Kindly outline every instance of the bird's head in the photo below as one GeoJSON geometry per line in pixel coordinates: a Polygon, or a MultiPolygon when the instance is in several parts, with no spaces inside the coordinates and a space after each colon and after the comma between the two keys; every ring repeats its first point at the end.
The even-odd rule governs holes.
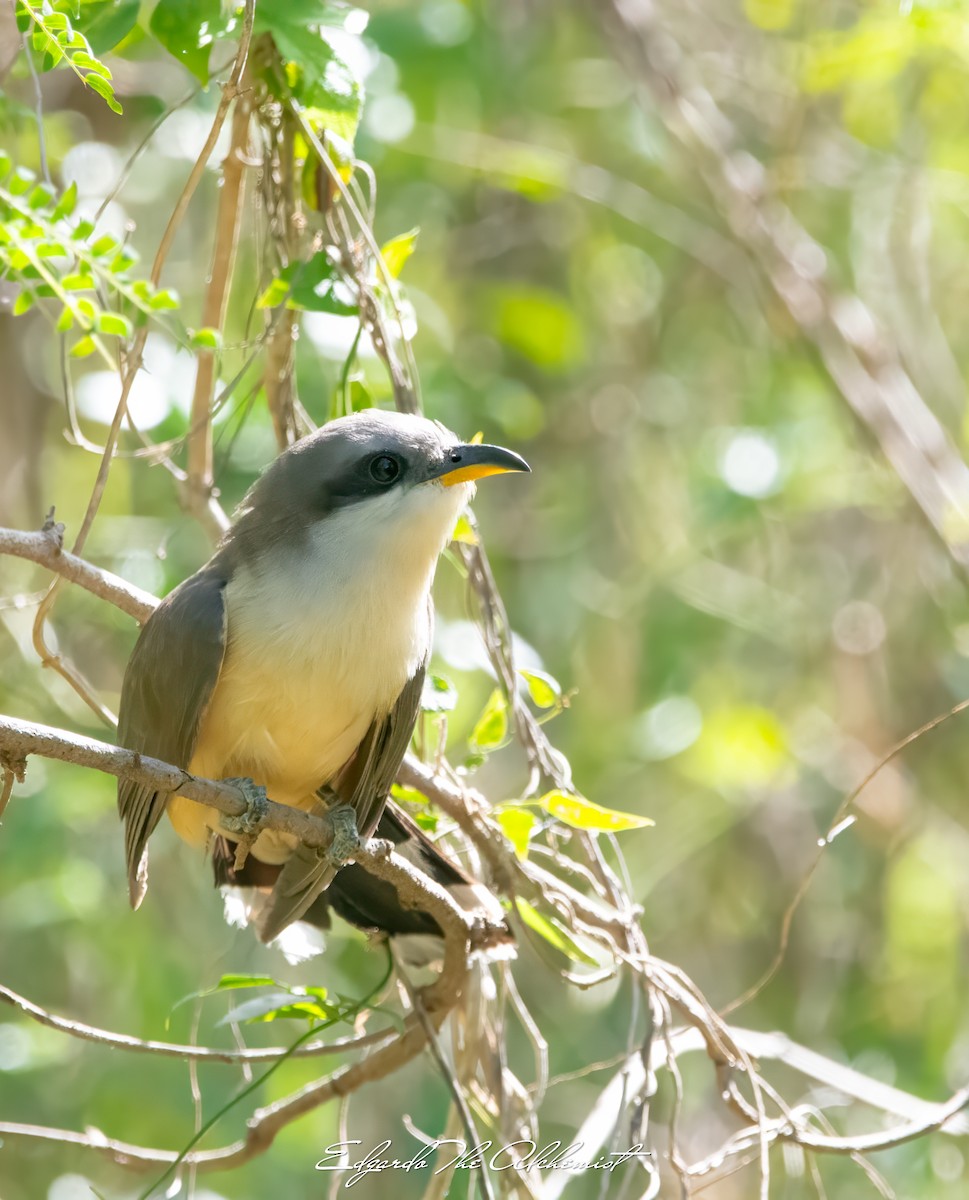
{"type": "Polygon", "coordinates": [[[252,488],[243,505],[234,536],[241,544],[253,543],[260,552],[274,539],[296,540],[309,533],[314,541],[338,537],[350,548],[378,545],[437,555],[450,536],[458,516],[473,495],[477,480],[498,473],[530,471],[526,461],[510,450],[489,444],[463,443],[440,423],[416,415],[373,409],[333,420],[280,455],[252,488]]]}

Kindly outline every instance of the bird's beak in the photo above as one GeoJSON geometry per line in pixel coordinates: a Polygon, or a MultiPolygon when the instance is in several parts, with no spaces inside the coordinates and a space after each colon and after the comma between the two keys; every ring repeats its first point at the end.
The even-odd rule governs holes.
{"type": "Polygon", "coordinates": [[[451,486],[464,482],[474,481],[489,475],[510,472],[530,472],[530,468],[525,460],[516,453],[498,446],[483,444],[462,444],[449,450],[443,462],[433,469],[428,479],[438,480],[443,486],[451,486]]]}

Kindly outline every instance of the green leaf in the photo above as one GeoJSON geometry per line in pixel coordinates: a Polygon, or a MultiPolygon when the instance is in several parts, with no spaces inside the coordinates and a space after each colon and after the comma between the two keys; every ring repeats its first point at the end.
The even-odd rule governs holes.
{"type": "Polygon", "coordinates": [[[78,222],[71,235],[72,240],[82,240],[87,238],[94,232],[95,226],[91,221],[85,219],[78,222]]]}
{"type": "Polygon", "coordinates": [[[535,704],[540,708],[546,709],[554,707],[562,702],[561,688],[557,681],[550,675],[544,672],[518,669],[518,673],[526,682],[530,696],[535,704]]]}
{"type": "Polygon", "coordinates": [[[478,544],[478,537],[467,515],[463,513],[458,517],[457,522],[451,536],[451,541],[472,545],[478,544]]]}
{"type": "Polygon", "coordinates": [[[112,79],[112,74],[109,68],[92,55],[86,51],[80,50],[73,55],[73,62],[75,66],[83,68],[107,80],[112,79]]]}
{"type": "Polygon", "coordinates": [[[291,274],[290,284],[291,292],[287,306],[313,312],[323,312],[335,315],[357,315],[359,306],[351,300],[345,299],[346,286],[336,277],[335,268],[325,252],[321,251],[307,262],[292,265],[287,269],[291,274]]]}
{"type": "Polygon", "coordinates": [[[335,267],[324,249],[306,261],[291,263],[280,271],[258,300],[257,307],[263,308],[274,307],[285,302],[289,308],[340,315],[357,315],[358,309],[357,304],[344,298],[346,287],[337,276],[335,267]]]}
{"type": "Polygon", "coordinates": [[[68,308],[64,308],[56,324],[56,330],[59,332],[67,332],[73,327],[74,321],[74,317],[72,311],[68,308]]]}
{"type": "Polygon", "coordinates": [[[277,307],[285,301],[289,294],[289,284],[280,276],[276,276],[264,291],[257,301],[257,308],[262,309],[277,307]]]}
{"type": "Polygon", "coordinates": [[[160,0],[153,11],[148,27],[156,39],[204,85],[209,83],[209,60],[213,43],[233,30],[236,22],[234,16],[224,14],[220,0],[160,0]]]}
{"type": "Polygon", "coordinates": [[[222,346],[222,336],[218,330],[210,327],[203,327],[191,333],[190,340],[190,345],[197,348],[213,350],[220,350],[222,346]]]}
{"type": "Polygon", "coordinates": [[[9,190],[13,195],[18,196],[24,195],[32,189],[36,179],[34,173],[23,167],[17,167],[10,178],[7,185],[9,190]]]}
{"type": "Polygon", "coordinates": [[[541,797],[536,802],[552,815],[569,826],[580,829],[614,832],[651,826],[656,823],[649,818],[604,808],[582,797],[554,789],[541,797]]]}
{"type": "Polygon", "coordinates": [[[101,257],[114,252],[119,248],[119,244],[115,238],[109,234],[105,234],[100,237],[90,246],[89,251],[94,257],[101,257]]]}
{"type": "Polygon", "coordinates": [[[140,7],[140,0],[84,0],[84,11],[83,18],[84,30],[93,52],[100,55],[111,50],[128,36],[136,26],[140,7]]]}
{"type": "Polygon", "coordinates": [[[21,315],[27,312],[34,305],[35,299],[34,293],[25,288],[19,292],[14,303],[12,311],[13,316],[21,315]]]}
{"type": "Polygon", "coordinates": [[[123,113],[122,107],[115,97],[113,88],[109,82],[97,75],[89,74],[84,77],[85,84],[93,91],[104,99],[111,111],[119,115],[123,113]]]}
{"type": "Polygon", "coordinates": [[[397,800],[401,802],[410,803],[422,806],[426,806],[428,802],[427,797],[417,789],[396,783],[392,785],[391,792],[392,796],[397,800]]]}
{"type": "Polygon", "coordinates": [[[313,1021],[331,1019],[340,1015],[339,1007],[325,1003],[326,990],[321,988],[307,988],[273,992],[244,1002],[220,1020],[216,1025],[225,1025],[240,1021],[253,1022],[266,1022],[284,1018],[293,1018],[313,1021]]]}
{"type": "Polygon", "coordinates": [[[469,738],[470,745],[479,750],[487,750],[495,748],[503,742],[507,733],[507,702],[504,695],[499,689],[494,689],[469,738]]]}
{"type": "Polygon", "coordinates": [[[414,252],[420,228],[414,228],[408,232],[397,236],[385,243],[380,252],[388,272],[395,278],[399,278],[404,265],[414,252]]]}
{"type": "Polygon", "coordinates": [[[147,288],[145,292],[148,305],[152,311],[158,311],[176,309],[180,307],[180,299],[177,293],[172,289],[165,289],[152,293],[147,288]]]}
{"type": "Polygon", "coordinates": [[[67,275],[61,281],[62,288],[67,291],[93,290],[95,287],[95,282],[93,276],[86,271],[82,271],[67,275]]]}
{"type": "Polygon", "coordinates": [[[86,357],[93,353],[96,349],[96,345],[93,339],[89,336],[85,336],[78,341],[72,348],[70,352],[70,356],[76,358],[86,357]]]}
{"type": "Polygon", "coordinates": [[[261,986],[274,986],[280,988],[284,986],[278,983],[274,978],[263,975],[254,975],[235,973],[223,974],[217,984],[198,995],[208,995],[227,990],[261,986]]]}
{"type": "Polygon", "coordinates": [[[595,967],[599,965],[596,959],[583,950],[555,918],[546,918],[526,900],[516,896],[515,901],[519,915],[526,925],[571,960],[595,967]]]}
{"type": "Polygon", "coordinates": [[[326,30],[311,28],[325,22],[326,14],[322,6],[307,5],[300,9],[300,5],[289,0],[285,3],[257,5],[253,32],[270,32],[283,60],[295,65],[296,71],[289,73],[288,84],[314,130],[330,132],[352,144],[360,116],[364,95],[362,82],[350,65],[327,39],[326,30]]]}
{"type": "Polygon", "coordinates": [[[421,709],[426,712],[444,712],[453,710],[458,700],[458,692],[452,683],[444,677],[430,672],[426,677],[424,682],[421,701],[421,709]]]}
{"type": "Polygon", "coordinates": [[[35,211],[48,206],[53,199],[54,195],[53,190],[44,184],[39,184],[31,191],[27,202],[30,209],[35,211]]]}
{"type": "Polygon", "coordinates": [[[368,408],[374,407],[374,401],[370,392],[362,381],[358,379],[352,379],[349,384],[350,412],[358,412],[368,408]]]}
{"type": "Polygon", "coordinates": [[[132,331],[131,324],[123,315],[113,312],[103,312],[96,319],[96,331],[109,335],[125,338],[129,337],[132,331]]]}
{"type": "Polygon", "coordinates": [[[498,823],[505,835],[511,843],[518,858],[524,860],[528,855],[530,835],[536,820],[534,813],[526,809],[515,806],[499,809],[496,815],[498,823]]]}
{"type": "Polygon", "coordinates": [[[55,221],[68,217],[73,213],[76,206],[78,192],[76,181],[72,181],[62,194],[55,207],[52,214],[52,219],[55,221]]]}

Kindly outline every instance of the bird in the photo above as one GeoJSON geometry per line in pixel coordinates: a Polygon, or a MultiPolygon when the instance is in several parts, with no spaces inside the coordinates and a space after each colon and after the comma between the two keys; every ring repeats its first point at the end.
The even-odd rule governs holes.
{"type": "Polygon", "coordinates": [[[417,723],[434,626],[431,589],[438,560],[482,477],[531,470],[523,458],[502,446],[462,442],[440,423],[415,414],[371,408],[332,420],[283,451],[253,484],[211,559],[164,598],[143,626],[124,673],[119,709],[119,742],[124,747],[174,764],[195,776],[233,781],[250,800],[247,816],[230,819],[209,806],[123,778],[118,785],[131,908],[140,906],[148,885],[148,840],[166,811],[178,836],[212,855],[217,883],[257,888],[264,899],[256,920],[258,936],[267,943],[300,918],[327,927],[330,907],[353,924],[392,935],[437,931],[432,916],[400,905],[392,888],[355,864],[342,865],[356,838],[385,837],[468,908],[498,902],[448,860],[388,796],[417,723]],[[257,827],[260,804],[266,798],[329,818],[335,843],[328,853],[309,848],[289,833],[257,827]]]}

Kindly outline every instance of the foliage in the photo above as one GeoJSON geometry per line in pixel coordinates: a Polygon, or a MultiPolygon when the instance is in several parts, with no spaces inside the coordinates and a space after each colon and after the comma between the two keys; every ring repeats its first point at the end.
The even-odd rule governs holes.
{"type": "MultiPolygon", "coordinates": [[[[812,6],[793,0],[654,5],[653,67],[682,68],[696,89],[687,105],[649,97],[598,6],[374,3],[368,11],[310,0],[256,4],[248,82],[261,122],[248,148],[242,233],[223,321],[200,330],[219,195],[214,153],[154,288],[138,261],[151,261],[218,105],[244,25],[243,9],[215,1],[60,0],[17,5],[29,46],[3,85],[0,257],[14,312],[0,324],[6,371],[0,461],[3,523],[33,528],[52,502],[75,529],[97,466],[78,446],[105,440],[104,375],[146,333],[146,363],[130,407],[149,448],[125,430],[88,549],[97,562],[162,594],[207,554],[205,539],[177,507],[169,475],[148,467],[168,453],[182,467],[197,357],[215,362],[215,484],[229,510],[276,449],[260,355],[292,318],[295,393],[310,418],[392,400],[392,386],[367,319],[375,308],[398,347],[413,341],[430,416],[522,450],[535,468],[525,491],[482,493],[476,512],[516,633],[517,701],[548,727],[572,767],[574,789],[527,784],[507,685],[488,673],[467,616],[465,559],[480,537],[465,517],[437,581],[438,651],[423,702],[422,743],[494,802],[493,818],[519,864],[547,865],[551,853],[580,863],[584,835],[618,836],[653,952],[691,974],[718,1008],[742,994],[772,959],[784,912],[840,800],[895,741],[968,693],[969,659],[963,568],[936,536],[841,389],[856,368],[837,356],[840,330],[883,381],[906,375],[961,456],[969,454],[964,258],[969,255],[966,12],[962,4],[812,6]],[[380,180],[372,248],[349,218],[341,184],[368,222],[374,202],[370,171],[380,180]],[[59,337],[66,337],[72,446],[62,436],[59,337]],[[757,262],[764,211],[789,238],[757,262]],[[820,285],[831,307],[795,314],[806,282],[820,285]],[[265,178],[285,181],[292,211],[269,211],[265,178]],[[38,72],[46,156],[40,156],[31,65],[38,72]],[[729,205],[710,185],[725,176],[743,184],[729,205]]],[[[229,999],[255,1000],[245,1038],[273,1045],[292,1021],[345,1013],[372,963],[363,941],[336,925],[324,959],[297,967],[225,926],[199,862],[162,842],[150,896],[136,917],[126,914],[111,787],[87,773],[33,763],[0,828],[4,982],[77,1019],[156,1037],[177,999],[211,983],[197,1036],[222,1045],[229,999]]],[[[784,1033],[926,1098],[965,1078],[965,762],[958,719],[913,745],[860,796],[853,825],[826,847],[774,984],[735,1014],[740,1024],[784,1033]]],[[[0,1023],[0,1113],[183,1146],[192,1127],[185,1070],[159,1071],[150,1114],[129,1099],[143,1088],[143,1063],[111,1060],[18,1019],[0,1023]]],[[[606,1080],[585,1070],[627,1050],[631,1023],[623,987],[560,988],[560,973],[596,974],[604,956],[550,902],[514,898],[523,951],[514,979],[547,1040],[551,1075],[584,1074],[555,1087],[543,1135],[570,1137],[606,1080]]],[[[52,671],[38,678],[26,607],[43,579],[4,561],[3,655],[1,710],[105,735],[52,671]]],[[[113,705],[134,627],[66,588],[55,621],[58,647],[113,705]]],[[[302,1194],[319,1149],[339,1136],[334,1112],[291,1127],[267,1160],[204,1181],[214,1195],[302,1194]]],[[[967,1185],[964,1145],[942,1136],[901,1146],[879,1164],[906,1197],[958,1200],[967,1185]]],[[[13,1200],[48,1194],[66,1170],[86,1172],[110,1195],[111,1169],[2,1148],[0,1187],[13,1200]]],[[[350,1104],[352,1136],[407,1140],[396,1084],[350,1104]]],[[[430,1070],[406,1076],[408,1111],[423,1130],[445,1128],[449,1098],[430,1070]]],[[[418,790],[394,792],[436,839],[454,824],[418,790]]],[[[288,1059],[266,1090],[266,1103],[314,1078],[320,1068],[288,1059]]],[[[805,1161],[774,1156],[777,1194],[802,1194],[805,1161]]],[[[232,1098],[235,1078],[200,1070],[207,1115],[232,1098]]],[[[828,1195],[854,1195],[854,1164],[823,1161],[828,1195]]],[[[687,1103],[680,1122],[700,1143],[720,1136],[714,1118],[687,1103]]],[[[664,1082],[650,1107],[656,1125],[678,1112],[664,1082]]],[[[171,1037],[190,1037],[192,1004],[174,1011],[171,1037]]],[[[424,1181],[395,1176],[401,1196],[419,1196],[424,1181]]],[[[939,442],[912,419],[909,442],[939,442]]]]}

